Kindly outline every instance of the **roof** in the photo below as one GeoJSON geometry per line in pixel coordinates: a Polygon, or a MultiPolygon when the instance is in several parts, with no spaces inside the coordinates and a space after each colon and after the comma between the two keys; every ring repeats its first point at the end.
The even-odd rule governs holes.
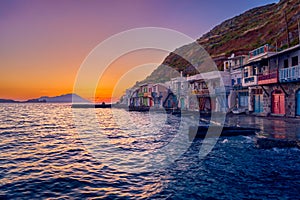
{"type": "Polygon", "coordinates": [[[279,52],[272,52],[275,53],[271,55],[260,59],[261,60],[255,60],[251,62],[249,62],[243,66],[241,67],[245,67],[250,65],[253,64],[260,62],[263,60],[264,60],[276,57],[277,56],[282,55],[282,54],[290,52],[295,50],[300,49],[300,44],[294,46],[279,52]]]}
{"type": "Polygon", "coordinates": [[[274,57],[288,52],[295,50],[300,49],[300,44],[299,44],[297,45],[296,45],[287,49],[281,51],[276,53],[276,54],[272,56],[270,57],[274,57]]]}
{"type": "Polygon", "coordinates": [[[227,75],[229,76],[229,72],[221,71],[212,71],[210,72],[209,72],[197,74],[193,76],[187,77],[187,81],[204,80],[214,79],[223,77],[227,75]]]}

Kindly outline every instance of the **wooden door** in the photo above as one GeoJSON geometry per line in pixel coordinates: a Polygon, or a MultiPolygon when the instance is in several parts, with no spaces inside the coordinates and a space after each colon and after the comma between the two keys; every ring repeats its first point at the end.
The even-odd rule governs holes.
{"type": "Polygon", "coordinates": [[[255,113],[259,113],[263,112],[263,101],[262,103],[263,96],[261,95],[254,95],[254,111],[255,113]]]}
{"type": "Polygon", "coordinates": [[[285,114],[285,95],[284,94],[280,94],[279,97],[279,114],[285,114]]]}
{"type": "Polygon", "coordinates": [[[275,91],[272,95],[272,113],[277,114],[285,114],[285,97],[283,93],[278,91],[275,91]]]}
{"type": "Polygon", "coordinates": [[[185,102],[183,98],[181,98],[180,101],[180,105],[181,109],[184,109],[185,107],[185,102]]]}

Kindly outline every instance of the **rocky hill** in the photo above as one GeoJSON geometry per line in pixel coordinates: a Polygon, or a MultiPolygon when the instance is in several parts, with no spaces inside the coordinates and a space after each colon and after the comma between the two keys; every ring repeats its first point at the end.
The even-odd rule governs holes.
{"type": "MultiPolygon", "coordinates": [[[[282,0],[276,4],[271,4],[249,10],[242,14],[227,20],[213,28],[213,29],[201,37],[196,41],[209,53],[211,57],[215,59],[218,68],[221,68],[222,63],[222,58],[229,57],[233,52],[236,55],[247,54],[251,50],[259,47],[267,43],[272,47],[274,51],[278,50],[279,51],[288,47],[296,44],[299,42],[298,35],[298,25],[297,20],[300,19],[300,0],[282,0]]],[[[177,71],[183,71],[183,75],[193,75],[195,71],[190,63],[175,53],[181,52],[194,57],[200,52],[194,52],[193,44],[189,44],[177,49],[168,55],[160,66],[149,76],[142,82],[157,82],[166,81],[173,77],[178,76],[177,71]],[[168,66],[176,70],[173,71],[164,66],[168,66]]],[[[202,62],[200,58],[198,62],[202,62]]]]}

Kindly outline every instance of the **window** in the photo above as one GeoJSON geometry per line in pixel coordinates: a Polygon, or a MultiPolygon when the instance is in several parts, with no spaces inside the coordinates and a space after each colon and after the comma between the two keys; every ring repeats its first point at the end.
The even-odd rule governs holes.
{"type": "Polygon", "coordinates": [[[228,69],[229,65],[228,62],[225,62],[225,69],[228,69]]]}
{"type": "Polygon", "coordinates": [[[241,84],[241,78],[237,78],[237,84],[241,84]]]}
{"type": "Polygon", "coordinates": [[[259,95],[263,94],[263,93],[262,89],[254,89],[253,92],[254,94],[259,95]]]}
{"type": "Polygon", "coordinates": [[[262,74],[265,70],[264,67],[259,67],[258,70],[258,74],[262,74]]]}
{"type": "Polygon", "coordinates": [[[202,89],[208,89],[208,87],[206,83],[207,82],[202,82],[202,89]]]}
{"type": "Polygon", "coordinates": [[[243,65],[243,57],[241,57],[240,60],[240,65],[243,65]]]}
{"type": "Polygon", "coordinates": [[[284,68],[288,68],[289,67],[288,63],[288,59],[285,59],[284,62],[284,68]]]}
{"type": "Polygon", "coordinates": [[[253,67],[253,76],[257,75],[257,68],[255,67],[253,67]]]}
{"type": "Polygon", "coordinates": [[[294,56],[296,57],[292,57],[292,66],[297,66],[298,64],[298,56],[294,56]]]}

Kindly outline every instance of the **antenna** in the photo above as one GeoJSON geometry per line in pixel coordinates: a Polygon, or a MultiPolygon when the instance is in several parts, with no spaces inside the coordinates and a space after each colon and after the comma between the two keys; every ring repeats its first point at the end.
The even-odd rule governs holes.
{"type": "Polygon", "coordinates": [[[286,12],[284,12],[284,16],[286,25],[287,37],[288,49],[290,46],[289,33],[288,24],[286,12]]]}

